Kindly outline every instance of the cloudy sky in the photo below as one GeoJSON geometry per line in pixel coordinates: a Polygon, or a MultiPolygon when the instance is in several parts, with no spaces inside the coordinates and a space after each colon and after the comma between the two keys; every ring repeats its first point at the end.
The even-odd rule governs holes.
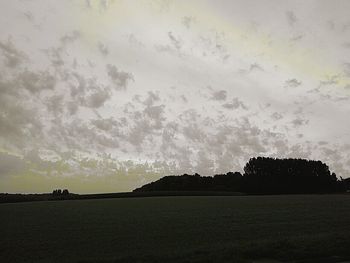
{"type": "Polygon", "coordinates": [[[204,175],[241,170],[250,157],[259,156],[312,158],[326,162],[337,175],[345,178],[350,176],[350,16],[350,0],[297,0],[291,1],[269,0],[144,0],[136,1],[124,0],[76,1],[60,0],[0,0],[0,192],[50,192],[55,188],[68,188],[71,192],[83,193],[128,191],[168,174],[197,173],[204,175]]]}

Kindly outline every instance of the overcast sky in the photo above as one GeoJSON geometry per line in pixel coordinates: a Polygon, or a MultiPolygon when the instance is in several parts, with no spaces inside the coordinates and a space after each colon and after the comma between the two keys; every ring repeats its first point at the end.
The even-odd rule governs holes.
{"type": "Polygon", "coordinates": [[[50,192],[55,188],[67,188],[76,193],[128,191],[166,175],[199,172],[202,176],[241,170],[249,158],[256,156],[289,157],[319,159],[327,163],[336,174],[344,178],[350,176],[350,15],[350,0],[303,0],[297,1],[253,0],[150,0],[146,1],[108,0],[93,1],[43,0],[0,0],[0,192],[50,192]]]}

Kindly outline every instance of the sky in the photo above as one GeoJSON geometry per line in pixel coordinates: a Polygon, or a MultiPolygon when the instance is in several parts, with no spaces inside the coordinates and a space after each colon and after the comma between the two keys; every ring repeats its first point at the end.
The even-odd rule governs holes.
{"type": "Polygon", "coordinates": [[[350,178],[350,15],[350,0],[296,0],[292,1],[268,0],[113,0],[10,0],[0,0],[0,192],[17,193],[49,192],[57,188],[67,188],[74,193],[126,192],[166,175],[182,173],[208,175],[242,170],[249,158],[259,156],[317,159],[327,163],[338,177],[350,178]]]}

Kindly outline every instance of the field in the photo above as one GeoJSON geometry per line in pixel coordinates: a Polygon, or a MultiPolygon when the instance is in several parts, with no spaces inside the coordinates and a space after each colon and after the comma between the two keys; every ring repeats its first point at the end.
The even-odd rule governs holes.
{"type": "Polygon", "coordinates": [[[284,262],[344,262],[350,258],[350,195],[338,195],[251,196],[175,197],[160,197],[59,201],[0,204],[0,262],[98,262],[102,263],[121,262],[284,262]]]}

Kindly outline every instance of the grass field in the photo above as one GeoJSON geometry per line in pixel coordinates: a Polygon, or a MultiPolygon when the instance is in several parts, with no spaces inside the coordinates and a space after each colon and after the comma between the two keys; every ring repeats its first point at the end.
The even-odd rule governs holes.
{"type": "Polygon", "coordinates": [[[295,262],[343,262],[350,257],[350,195],[296,195],[292,196],[226,196],[204,197],[159,197],[89,200],[38,202],[7,204],[0,204],[0,262],[117,262],[295,262]]]}

